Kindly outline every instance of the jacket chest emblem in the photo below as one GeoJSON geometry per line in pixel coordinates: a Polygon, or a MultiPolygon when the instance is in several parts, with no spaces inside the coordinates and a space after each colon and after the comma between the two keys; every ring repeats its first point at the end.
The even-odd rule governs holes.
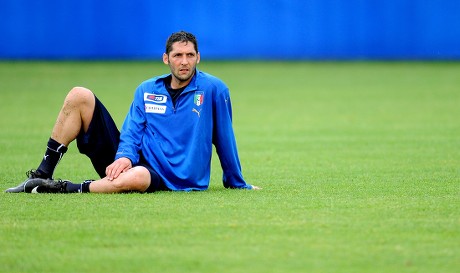
{"type": "Polygon", "coordinates": [[[204,92],[200,91],[196,91],[194,97],[194,104],[197,106],[201,106],[203,104],[204,100],[204,92]]]}

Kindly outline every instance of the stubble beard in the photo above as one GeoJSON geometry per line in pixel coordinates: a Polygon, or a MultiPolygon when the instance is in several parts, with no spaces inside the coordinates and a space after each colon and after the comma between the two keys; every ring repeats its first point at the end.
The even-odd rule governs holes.
{"type": "MultiPolygon", "coordinates": [[[[181,83],[186,82],[192,78],[194,74],[196,69],[196,65],[192,67],[191,67],[188,74],[184,75],[180,75],[180,67],[176,72],[172,69],[171,70],[173,77],[181,83]]],[[[171,66],[170,64],[170,68],[173,68],[171,66]]]]}

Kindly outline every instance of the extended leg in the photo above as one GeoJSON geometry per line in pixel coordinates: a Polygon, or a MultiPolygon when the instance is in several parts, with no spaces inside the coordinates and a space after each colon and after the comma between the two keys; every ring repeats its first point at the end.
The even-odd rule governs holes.
{"type": "Polygon", "coordinates": [[[149,171],[144,167],[138,166],[132,168],[125,172],[121,173],[119,177],[111,181],[109,181],[107,177],[92,182],[89,186],[89,191],[93,193],[117,193],[130,191],[134,191],[143,192],[149,187],[151,179],[149,171]]]}
{"type": "Polygon", "coordinates": [[[74,184],[69,181],[56,181],[48,179],[44,179],[38,178],[27,181],[24,186],[25,192],[40,193],[74,193],[81,192],[104,193],[118,193],[135,191],[136,192],[144,192],[149,188],[151,181],[151,177],[149,171],[144,166],[136,166],[121,174],[115,180],[110,180],[106,177],[102,178],[102,179],[80,184],[74,184]]]}

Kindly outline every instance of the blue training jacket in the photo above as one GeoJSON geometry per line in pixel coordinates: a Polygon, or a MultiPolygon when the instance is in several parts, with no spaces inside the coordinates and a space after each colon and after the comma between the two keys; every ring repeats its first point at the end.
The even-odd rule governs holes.
{"type": "Polygon", "coordinates": [[[151,166],[163,179],[167,187],[172,190],[204,190],[208,188],[210,180],[212,145],[214,143],[223,171],[223,183],[226,188],[253,188],[243,180],[232,124],[232,110],[228,87],[219,79],[209,74],[197,70],[189,84],[177,99],[175,107],[163,81],[171,74],[159,76],[145,81],[139,85],[135,92],[134,98],[121,130],[120,142],[115,160],[122,157],[129,158],[133,165],[139,162],[139,152],[141,151],[147,161],[151,166]]]}

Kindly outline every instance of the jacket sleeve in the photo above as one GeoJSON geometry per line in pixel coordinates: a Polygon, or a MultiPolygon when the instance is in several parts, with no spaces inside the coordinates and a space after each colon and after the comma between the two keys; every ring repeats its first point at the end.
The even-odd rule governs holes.
{"type": "Polygon", "coordinates": [[[214,97],[214,106],[213,113],[214,117],[213,132],[213,139],[223,172],[223,185],[227,188],[245,188],[250,189],[253,187],[246,183],[243,178],[240,162],[238,154],[236,141],[232,125],[232,110],[229,92],[228,88],[225,87],[222,91],[220,89],[214,97]]]}
{"type": "Polygon", "coordinates": [[[128,113],[125,119],[121,130],[120,141],[116,155],[114,159],[118,159],[124,157],[129,158],[133,164],[139,163],[139,151],[141,148],[141,144],[143,133],[145,129],[145,116],[142,86],[139,86],[136,91],[133,101],[131,105],[128,113]]]}

